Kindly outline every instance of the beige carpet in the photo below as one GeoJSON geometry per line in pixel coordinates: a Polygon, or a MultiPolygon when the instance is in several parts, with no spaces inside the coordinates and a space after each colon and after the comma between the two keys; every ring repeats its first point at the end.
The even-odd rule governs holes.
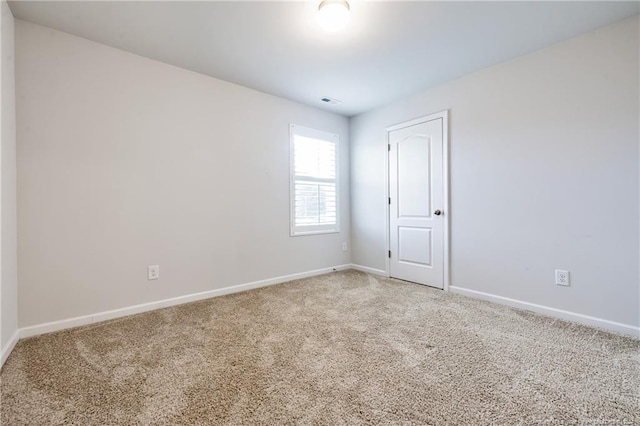
{"type": "Polygon", "coordinates": [[[513,425],[530,424],[561,425],[640,425],[640,341],[408,283],[347,271],[185,305],[21,341],[1,371],[1,425],[77,424],[82,425],[133,424],[386,424],[513,425]]]}

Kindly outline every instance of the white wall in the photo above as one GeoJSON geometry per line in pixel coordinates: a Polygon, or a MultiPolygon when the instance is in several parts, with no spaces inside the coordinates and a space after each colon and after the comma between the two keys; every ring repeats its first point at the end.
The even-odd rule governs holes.
{"type": "Polygon", "coordinates": [[[353,263],[377,269],[385,269],[385,127],[438,111],[450,109],[451,249],[451,285],[638,327],[640,323],[639,308],[639,27],[637,16],[580,37],[482,71],[351,119],[351,170],[353,263]],[[554,285],[554,269],[569,269],[573,286],[566,288],[554,285]]]}
{"type": "Polygon", "coordinates": [[[19,249],[19,326],[24,327],[289,274],[350,263],[350,253],[341,251],[341,242],[350,240],[348,119],[128,53],[16,19],[19,249]],[[289,122],[340,134],[340,170],[341,232],[337,234],[289,237],[289,122]],[[160,265],[160,280],[146,281],[147,265],[160,265]]]}
{"type": "Polygon", "coordinates": [[[1,181],[0,236],[1,243],[0,252],[1,261],[0,266],[0,354],[8,355],[9,345],[15,342],[17,327],[18,303],[17,298],[18,290],[17,286],[16,207],[16,132],[15,109],[14,50],[14,19],[6,1],[0,1],[0,8],[1,20],[0,25],[1,37],[0,56],[1,76],[0,91],[1,95],[0,134],[1,141],[0,148],[0,177],[1,181]]]}

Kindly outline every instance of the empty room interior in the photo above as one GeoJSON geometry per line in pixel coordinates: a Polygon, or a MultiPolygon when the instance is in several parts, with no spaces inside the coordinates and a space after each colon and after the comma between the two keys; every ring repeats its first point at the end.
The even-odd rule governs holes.
{"type": "Polygon", "coordinates": [[[0,425],[216,425],[220,424],[565,425],[640,425],[640,1],[495,2],[335,0],[267,1],[1,1],[0,88],[0,425]]]}

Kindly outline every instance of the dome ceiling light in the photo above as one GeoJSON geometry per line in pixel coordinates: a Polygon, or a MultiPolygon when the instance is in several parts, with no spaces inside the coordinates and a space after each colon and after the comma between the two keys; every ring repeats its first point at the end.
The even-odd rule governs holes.
{"type": "Polygon", "coordinates": [[[350,20],[350,8],[349,3],[345,0],[324,0],[319,4],[317,18],[320,26],[327,31],[332,32],[336,32],[345,28],[350,20]]]}

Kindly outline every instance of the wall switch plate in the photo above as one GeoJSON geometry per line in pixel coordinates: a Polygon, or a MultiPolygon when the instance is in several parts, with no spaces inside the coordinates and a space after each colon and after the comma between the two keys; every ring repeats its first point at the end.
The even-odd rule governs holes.
{"type": "Polygon", "coordinates": [[[159,279],[159,266],[157,265],[153,265],[155,266],[148,266],[148,280],[155,280],[159,279]]]}
{"type": "Polygon", "coordinates": [[[556,285],[565,286],[570,286],[570,282],[569,271],[563,270],[555,270],[555,281],[556,285]]]}
{"type": "Polygon", "coordinates": [[[342,251],[347,251],[348,249],[348,247],[347,242],[343,242],[342,245],[342,251]]]}

